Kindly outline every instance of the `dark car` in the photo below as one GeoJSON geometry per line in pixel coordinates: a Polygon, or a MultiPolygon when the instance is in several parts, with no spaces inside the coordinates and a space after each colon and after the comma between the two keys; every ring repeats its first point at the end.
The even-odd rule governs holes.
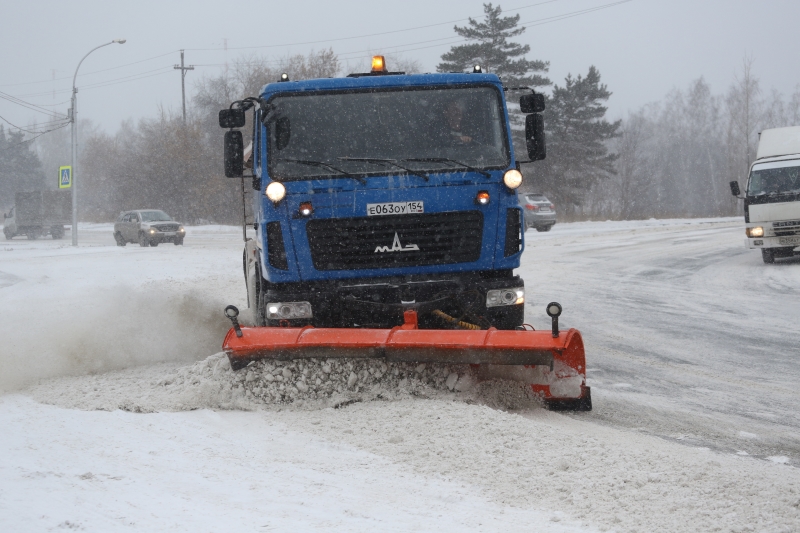
{"type": "Polygon", "coordinates": [[[534,193],[520,194],[520,204],[523,209],[526,230],[532,227],[541,232],[545,232],[550,230],[556,222],[556,214],[554,204],[543,195],[534,193]]]}
{"type": "Polygon", "coordinates": [[[136,210],[121,213],[114,225],[114,238],[119,246],[124,246],[129,242],[138,242],[142,247],[155,246],[162,242],[171,242],[176,245],[182,245],[184,241],[185,231],[183,226],[161,210],[136,210]]]}

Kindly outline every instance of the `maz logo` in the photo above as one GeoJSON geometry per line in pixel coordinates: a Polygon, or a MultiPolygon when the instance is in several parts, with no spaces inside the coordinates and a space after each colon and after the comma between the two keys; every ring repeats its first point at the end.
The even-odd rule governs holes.
{"type": "Polygon", "coordinates": [[[392,252],[401,251],[401,252],[408,251],[419,251],[418,245],[414,244],[407,244],[405,247],[401,245],[397,231],[394,236],[393,243],[391,247],[387,246],[377,246],[374,253],[392,252]]]}

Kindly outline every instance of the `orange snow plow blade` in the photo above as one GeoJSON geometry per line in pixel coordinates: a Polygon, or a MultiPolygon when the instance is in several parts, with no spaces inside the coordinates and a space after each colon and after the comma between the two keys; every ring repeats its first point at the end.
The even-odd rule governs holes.
{"type": "Polygon", "coordinates": [[[249,362],[264,359],[288,360],[314,358],[371,358],[394,362],[478,365],[478,376],[482,379],[503,379],[526,382],[552,409],[591,410],[590,388],[585,385],[585,351],[579,330],[559,331],[555,338],[550,331],[516,330],[418,330],[415,311],[406,311],[404,325],[388,329],[289,327],[240,327],[241,337],[232,327],[224,339],[223,349],[235,370],[246,366],[249,362]]]}

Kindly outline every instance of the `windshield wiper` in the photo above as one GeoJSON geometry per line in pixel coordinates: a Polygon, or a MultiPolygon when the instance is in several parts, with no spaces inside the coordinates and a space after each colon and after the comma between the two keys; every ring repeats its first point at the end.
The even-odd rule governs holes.
{"type": "Polygon", "coordinates": [[[414,175],[423,178],[426,182],[429,181],[429,176],[424,173],[410,169],[397,163],[394,159],[359,157],[354,158],[352,157],[339,157],[338,160],[343,161],[357,161],[368,162],[385,163],[404,170],[411,175],[414,175]]]}
{"type": "Polygon", "coordinates": [[[427,158],[407,158],[401,159],[402,161],[423,162],[440,162],[449,163],[465,168],[470,171],[479,173],[488,178],[491,178],[491,174],[486,171],[475,168],[462,162],[447,158],[435,157],[431,157],[427,158]]]}
{"type": "Polygon", "coordinates": [[[362,184],[367,184],[366,180],[362,177],[351,174],[343,170],[324,162],[310,160],[288,159],[282,158],[284,159],[275,159],[274,162],[287,162],[296,163],[330,169],[339,173],[343,177],[351,178],[356,180],[362,184]]]}

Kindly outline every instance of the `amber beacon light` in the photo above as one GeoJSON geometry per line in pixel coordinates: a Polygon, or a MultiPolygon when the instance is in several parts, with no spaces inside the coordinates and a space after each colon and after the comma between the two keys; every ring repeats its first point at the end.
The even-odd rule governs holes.
{"type": "Polygon", "coordinates": [[[373,73],[383,73],[387,72],[385,58],[381,55],[376,55],[378,56],[373,56],[372,61],[372,69],[371,69],[373,73]]]}

